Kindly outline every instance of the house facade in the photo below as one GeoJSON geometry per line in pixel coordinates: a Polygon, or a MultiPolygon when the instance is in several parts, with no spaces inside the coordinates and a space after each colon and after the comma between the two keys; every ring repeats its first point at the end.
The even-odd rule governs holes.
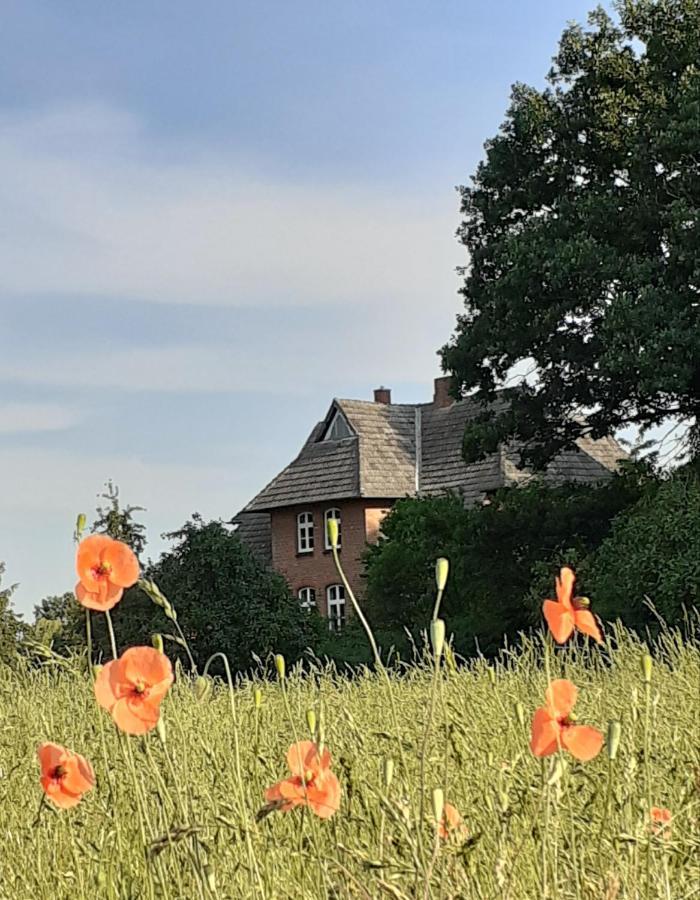
{"type": "MultiPolygon", "coordinates": [[[[482,410],[471,398],[455,401],[450,397],[450,378],[436,378],[432,402],[421,404],[394,404],[387,388],[376,389],[373,401],[334,399],[324,419],[317,423],[297,457],[233,518],[240,536],[263,561],[284,576],[303,607],[316,607],[329,621],[329,628],[341,630],[346,619],[346,599],[327,540],[326,522],[331,517],[340,521],[340,557],[353,591],[362,594],[362,556],[367,544],[378,540],[382,520],[396,500],[406,496],[442,494],[447,491],[459,492],[467,503],[479,502],[500,487],[524,483],[534,476],[518,466],[516,449],[503,447],[483,461],[467,466],[461,457],[462,437],[466,423],[482,410]]],[[[598,482],[608,479],[625,453],[612,438],[579,440],[577,449],[564,452],[553,460],[543,477],[552,484],[569,481],[598,482]]]]}

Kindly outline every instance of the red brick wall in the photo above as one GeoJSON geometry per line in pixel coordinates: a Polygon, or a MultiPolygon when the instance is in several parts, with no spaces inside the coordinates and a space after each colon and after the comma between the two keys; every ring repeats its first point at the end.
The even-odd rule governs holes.
{"type": "MultiPolygon", "coordinates": [[[[341,511],[341,548],[339,552],[341,563],[354,592],[359,596],[363,590],[361,556],[367,543],[376,541],[381,521],[391,505],[392,501],[354,499],[303,505],[273,510],[271,514],[272,549],[272,567],[286,578],[295,596],[301,587],[313,587],[316,592],[316,604],[321,615],[326,616],[326,587],[340,582],[331,552],[325,550],[325,510],[334,507],[341,511]],[[297,515],[304,511],[312,512],[314,519],[314,549],[312,553],[297,553],[297,515]]],[[[351,615],[349,598],[346,598],[346,615],[351,615]]]]}

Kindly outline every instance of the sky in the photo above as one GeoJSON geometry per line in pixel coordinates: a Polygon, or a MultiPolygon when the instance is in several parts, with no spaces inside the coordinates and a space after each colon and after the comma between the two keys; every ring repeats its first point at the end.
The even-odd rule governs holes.
{"type": "Polygon", "coordinates": [[[92,514],[106,479],[117,482],[124,502],[146,507],[147,555],[155,559],[168,545],[159,535],[177,529],[194,513],[228,520],[293,457],[334,396],[371,399],[373,388],[386,384],[397,402],[428,401],[440,365],[435,351],[448,340],[462,306],[456,267],[468,262],[455,236],[460,210],[455,185],[466,184],[503,119],[514,81],[541,86],[567,21],[584,21],[593,0],[441,0],[357,0],[353,2],[238,0],[119,2],[4,0],[0,52],[0,559],[6,563],[3,586],[16,583],[15,608],[27,616],[43,596],[69,591],[74,585],[72,533],[77,513],[92,514]]]}

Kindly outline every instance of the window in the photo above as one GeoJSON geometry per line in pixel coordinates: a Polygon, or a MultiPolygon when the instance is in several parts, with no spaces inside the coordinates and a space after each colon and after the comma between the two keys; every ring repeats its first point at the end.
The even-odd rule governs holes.
{"type": "Polygon", "coordinates": [[[329,628],[331,631],[340,632],[344,626],[345,620],[345,592],[342,584],[335,584],[327,587],[326,591],[327,605],[327,611],[329,623],[329,628]]]}
{"type": "Polygon", "coordinates": [[[324,436],[324,440],[328,440],[333,441],[342,439],[352,437],[352,433],[345,417],[337,410],[324,436]]]}
{"type": "Polygon", "coordinates": [[[338,521],[338,540],[337,545],[339,550],[341,546],[341,519],[340,510],[337,508],[330,508],[325,511],[324,516],[325,549],[330,550],[332,549],[329,538],[328,531],[328,524],[329,520],[334,519],[338,521]]]}
{"type": "Polygon", "coordinates": [[[297,519],[297,549],[299,553],[305,553],[312,552],[314,548],[314,535],[313,514],[310,512],[303,512],[298,514],[297,519]]]}
{"type": "Polygon", "coordinates": [[[298,597],[301,608],[308,611],[313,610],[316,606],[316,596],[315,589],[310,587],[301,587],[298,592],[298,597]]]}

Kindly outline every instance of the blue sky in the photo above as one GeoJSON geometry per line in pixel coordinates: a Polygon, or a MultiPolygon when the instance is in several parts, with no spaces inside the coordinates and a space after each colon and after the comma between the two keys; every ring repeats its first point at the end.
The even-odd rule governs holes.
{"type": "Polygon", "coordinates": [[[178,527],[193,512],[228,519],[291,458],[334,396],[368,398],[378,384],[389,385],[397,401],[427,400],[439,365],[434,352],[449,338],[460,303],[455,267],[467,261],[453,235],[459,221],[456,185],[466,182],[503,118],[513,81],[541,84],[566,21],[583,21],[592,0],[417,2],[165,2],[104,4],[10,0],[3,5],[0,70],[0,557],[7,565],[4,584],[19,582],[15,607],[26,613],[44,596],[73,586],[71,533],[77,512],[91,513],[104,481],[117,481],[125,501],[145,506],[151,556],[165,547],[158,535],[178,527]]]}

